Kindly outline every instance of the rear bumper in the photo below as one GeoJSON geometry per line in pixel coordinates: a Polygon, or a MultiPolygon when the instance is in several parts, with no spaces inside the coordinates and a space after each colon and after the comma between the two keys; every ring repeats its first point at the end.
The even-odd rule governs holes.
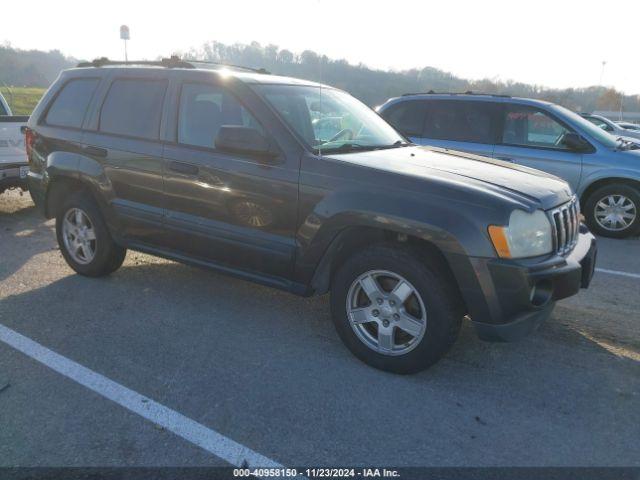
{"type": "MultiPolygon", "coordinates": [[[[510,261],[498,259],[472,259],[473,271],[485,298],[473,297],[471,302],[467,302],[474,326],[480,338],[491,341],[510,341],[519,339],[536,330],[538,326],[550,316],[556,301],[577,294],[581,288],[588,288],[594,271],[597,252],[595,237],[582,225],[577,245],[567,257],[557,256],[541,261],[535,260],[510,261]]],[[[462,294],[471,287],[467,284],[462,294]]]]}
{"type": "Polygon", "coordinates": [[[43,175],[30,171],[27,176],[27,183],[30,194],[37,208],[42,214],[46,215],[45,208],[46,181],[43,175]]]}
{"type": "Polygon", "coordinates": [[[10,188],[20,188],[24,190],[28,189],[27,178],[20,176],[20,167],[24,167],[28,165],[25,163],[23,164],[14,164],[4,165],[0,164],[0,193],[10,188]]]}

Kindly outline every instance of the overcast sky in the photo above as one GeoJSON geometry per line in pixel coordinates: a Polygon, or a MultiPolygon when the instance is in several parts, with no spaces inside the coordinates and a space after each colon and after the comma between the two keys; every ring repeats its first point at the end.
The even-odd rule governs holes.
{"type": "Polygon", "coordinates": [[[5,1],[0,16],[0,42],[7,41],[18,48],[57,49],[68,55],[87,60],[102,56],[122,58],[123,50],[119,35],[119,25],[128,24],[131,30],[129,58],[153,58],[179,50],[184,51],[212,40],[228,43],[257,41],[264,45],[272,43],[295,52],[311,49],[328,56],[383,69],[406,69],[414,67],[433,66],[467,78],[490,78],[509,79],[554,87],[579,87],[599,84],[603,61],[607,61],[602,83],[635,94],[640,94],[640,0],[619,0],[614,2],[565,0],[478,1],[340,0],[183,0],[170,2],[138,0],[120,1],[31,0],[27,2],[5,1]]]}

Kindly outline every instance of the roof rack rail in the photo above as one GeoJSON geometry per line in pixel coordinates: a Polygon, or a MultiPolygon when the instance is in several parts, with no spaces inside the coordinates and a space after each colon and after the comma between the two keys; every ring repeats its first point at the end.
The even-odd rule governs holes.
{"type": "Polygon", "coordinates": [[[76,67],[97,67],[123,65],[139,65],[160,66],[168,68],[195,68],[193,65],[180,59],[178,56],[173,56],[169,58],[163,58],[157,61],[150,61],[144,60],[140,61],[136,60],[128,61],[114,61],[104,57],[98,58],[88,62],[80,62],[76,67]]]}
{"type": "Polygon", "coordinates": [[[473,92],[470,90],[463,92],[437,92],[433,90],[430,90],[426,92],[420,92],[408,93],[402,94],[402,96],[423,95],[429,94],[440,95],[471,95],[486,96],[506,98],[511,98],[511,95],[501,94],[479,93],[473,92]]]}
{"type": "Polygon", "coordinates": [[[95,59],[89,62],[82,62],[78,63],[77,67],[98,67],[124,65],[134,65],[159,66],[167,68],[187,68],[191,69],[196,68],[195,64],[215,65],[224,68],[230,68],[249,71],[262,74],[270,74],[265,68],[256,69],[237,65],[227,64],[217,62],[194,60],[185,60],[181,59],[177,56],[172,56],[169,58],[162,58],[161,60],[153,61],[144,60],[140,61],[133,60],[131,61],[116,61],[103,57],[95,59]]]}
{"type": "Polygon", "coordinates": [[[219,62],[190,59],[188,60],[183,60],[192,64],[198,64],[211,65],[216,66],[236,69],[250,71],[255,73],[266,74],[270,74],[270,72],[264,68],[254,68],[242,66],[241,65],[229,64],[219,62]]]}

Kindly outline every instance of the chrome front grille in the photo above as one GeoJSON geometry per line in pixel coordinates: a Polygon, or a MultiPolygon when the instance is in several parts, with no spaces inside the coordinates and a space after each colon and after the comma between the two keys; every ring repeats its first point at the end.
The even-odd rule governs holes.
{"type": "Polygon", "coordinates": [[[580,213],[579,208],[579,204],[575,196],[571,201],[567,203],[549,211],[550,220],[553,228],[554,240],[554,249],[556,253],[561,254],[569,252],[576,245],[578,238],[580,221],[579,217],[580,213]]]}

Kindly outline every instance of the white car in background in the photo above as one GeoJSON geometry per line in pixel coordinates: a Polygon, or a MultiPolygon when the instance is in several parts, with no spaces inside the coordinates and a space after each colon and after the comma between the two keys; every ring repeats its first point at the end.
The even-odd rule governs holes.
{"type": "Polygon", "coordinates": [[[626,130],[630,130],[640,132],[640,124],[636,124],[628,122],[619,121],[614,123],[620,126],[626,130]]]}
{"type": "Polygon", "coordinates": [[[22,127],[26,125],[29,116],[13,116],[10,107],[0,92],[0,195],[6,190],[12,188],[20,188],[26,191],[27,187],[26,181],[28,170],[24,136],[22,132],[22,127]]]}
{"type": "Polygon", "coordinates": [[[636,144],[640,139],[640,130],[636,130],[628,129],[617,123],[612,121],[607,118],[600,115],[588,114],[582,114],[582,117],[611,134],[617,137],[622,137],[627,140],[630,140],[634,139],[636,144]]]}

